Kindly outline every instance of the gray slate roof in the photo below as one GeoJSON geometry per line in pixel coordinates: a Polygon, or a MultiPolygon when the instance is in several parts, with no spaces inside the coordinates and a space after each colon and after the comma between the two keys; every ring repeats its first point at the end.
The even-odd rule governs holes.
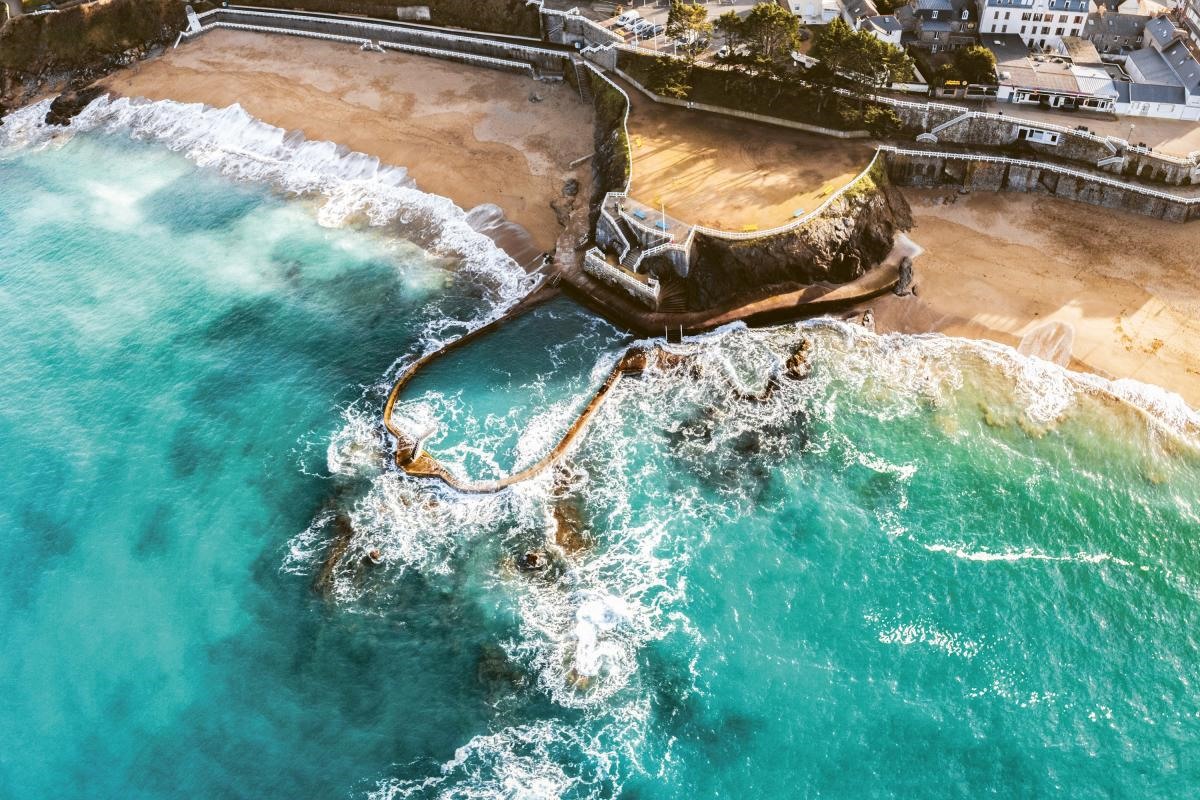
{"type": "Polygon", "coordinates": [[[1178,41],[1162,51],[1162,55],[1169,67],[1178,79],[1179,83],[1187,89],[1189,93],[1197,93],[1200,89],[1200,66],[1182,41],[1178,41]]]}
{"type": "Polygon", "coordinates": [[[1129,85],[1129,101],[1134,102],[1145,102],[1183,104],[1186,102],[1186,93],[1182,87],[1157,84],[1143,84],[1135,83],[1129,85]]]}
{"type": "Polygon", "coordinates": [[[913,4],[917,10],[922,11],[936,10],[939,11],[953,11],[953,6],[950,0],[914,0],[913,4]]]}
{"type": "Polygon", "coordinates": [[[902,31],[902,26],[895,16],[891,15],[880,15],[868,18],[867,22],[881,31],[889,33],[895,33],[902,31]]]}
{"type": "Polygon", "coordinates": [[[1110,12],[1102,15],[1098,14],[1089,15],[1085,29],[1086,34],[1090,36],[1113,36],[1133,39],[1140,38],[1146,22],[1146,18],[1141,16],[1120,14],[1110,12]]]}
{"type": "Polygon", "coordinates": [[[879,15],[879,11],[871,0],[842,0],[842,4],[845,10],[855,19],[871,17],[879,15]]]}
{"type": "Polygon", "coordinates": [[[1145,30],[1151,34],[1154,40],[1160,48],[1166,47],[1172,41],[1176,38],[1177,34],[1176,30],[1172,22],[1167,17],[1158,17],[1146,23],[1145,30]]]}
{"type": "Polygon", "coordinates": [[[1143,48],[1130,52],[1127,59],[1134,64],[1139,72],[1143,75],[1145,82],[1149,84],[1172,85],[1181,85],[1174,72],[1160,53],[1150,48],[1143,48]]]}

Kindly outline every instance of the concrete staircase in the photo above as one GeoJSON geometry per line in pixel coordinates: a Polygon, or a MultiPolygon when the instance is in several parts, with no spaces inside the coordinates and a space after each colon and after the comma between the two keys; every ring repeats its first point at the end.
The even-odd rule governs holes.
{"type": "Polygon", "coordinates": [[[659,277],[660,287],[658,311],[668,313],[682,313],[688,310],[686,287],[685,281],[673,272],[668,272],[664,275],[659,277]]]}
{"type": "Polygon", "coordinates": [[[593,98],[593,94],[590,77],[590,70],[586,67],[581,59],[572,59],[573,63],[576,80],[581,99],[586,104],[591,105],[593,98]]]}

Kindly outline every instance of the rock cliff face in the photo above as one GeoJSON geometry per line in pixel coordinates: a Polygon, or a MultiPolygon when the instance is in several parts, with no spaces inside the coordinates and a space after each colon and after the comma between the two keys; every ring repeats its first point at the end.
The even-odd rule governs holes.
{"type": "Polygon", "coordinates": [[[44,91],[83,86],[120,67],[146,57],[172,41],[186,25],[184,4],[175,0],[109,0],[75,7],[53,14],[16,17],[0,30],[0,103],[15,107],[44,91]]]}
{"type": "MultiPolygon", "coordinates": [[[[737,301],[749,301],[766,294],[794,290],[813,284],[841,284],[854,280],[882,261],[891,249],[896,234],[912,228],[911,210],[900,192],[890,185],[882,166],[835,201],[824,213],[793,231],[768,238],[734,242],[698,234],[695,253],[689,273],[683,280],[688,308],[698,310],[722,307],[737,301]]],[[[670,269],[664,261],[657,269],[670,269]]]]}

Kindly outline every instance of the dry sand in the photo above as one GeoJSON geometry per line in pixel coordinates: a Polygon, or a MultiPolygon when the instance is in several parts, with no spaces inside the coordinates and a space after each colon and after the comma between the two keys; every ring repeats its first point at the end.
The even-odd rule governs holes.
{"type": "MultiPolygon", "coordinates": [[[[532,233],[540,249],[550,250],[561,229],[549,202],[559,197],[569,174],[587,182],[590,166],[568,171],[567,164],[591,151],[591,113],[565,85],[536,83],[525,77],[412,56],[366,53],[341,44],[218,30],[161,58],[115,75],[107,84],[122,94],[224,106],[237,102],[260,119],[406,166],[422,189],[449,197],[464,208],[493,202],[532,233]]],[[[929,331],[996,340],[1067,365],[1113,377],[1131,377],[1179,392],[1191,405],[1200,406],[1200,298],[1191,269],[1200,251],[1200,223],[1180,225],[1051,198],[981,193],[961,197],[947,191],[908,191],[917,225],[911,237],[927,251],[917,261],[918,298],[885,298],[872,303],[880,330],[929,331]]],[[[635,196],[645,202],[666,201],[669,213],[685,220],[733,229],[778,224],[855,175],[870,158],[869,144],[833,140],[655,105],[634,96],[635,196]]]]}
{"type": "Polygon", "coordinates": [[[1013,194],[975,193],[965,197],[943,190],[904,190],[913,207],[916,226],[910,236],[927,251],[915,263],[918,298],[888,298],[874,303],[878,329],[917,332],[934,330],[961,336],[992,339],[1070,367],[1118,378],[1133,378],[1178,392],[1194,407],[1200,406],[1200,302],[1194,270],[1200,250],[1200,224],[1173,223],[1062,200],[1013,194]]]}
{"type": "Polygon", "coordinates": [[[655,207],[665,204],[667,214],[683,222],[736,231],[748,226],[764,229],[789,222],[797,211],[811,211],[831,193],[853,179],[869,163],[875,148],[862,140],[841,140],[653,103],[631,87],[627,90],[634,103],[628,126],[634,155],[631,197],[655,207]]]}
{"type": "Polygon", "coordinates": [[[302,130],[308,138],[330,140],[406,168],[422,190],[447,197],[465,209],[491,202],[503,208],[508,218],[529,230],[540,252],[552,250],[560,229],[551,201],[559,198],[566,178],[574,176],[583,182],[580,200],[586,200],[591,165],[569,170],[568,163],[592,151],[592,112],[567,85],[536,82],[529,77],[392,52],[381,55],[338,43],[219,29],[154,60],[118,73],[104,83],[121,95],[204,103],[220,107],[239,102],[250,114],[281,128],[302,130]],[[531,93],[542,98],[531,103],[531,93]]]}

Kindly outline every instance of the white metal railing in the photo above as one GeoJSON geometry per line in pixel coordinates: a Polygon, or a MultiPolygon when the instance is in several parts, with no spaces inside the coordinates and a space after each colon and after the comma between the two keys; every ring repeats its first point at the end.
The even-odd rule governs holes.
{"type": "MultiPolygon", "coordinates": [[[[647,225],[643,222],[623,209],[620,212],[621,218],[625,220],[630,226],[655,239],[664,239],[668,241],[674,240],[670,231],[647,225]]],[[[662,243],[657,241],[654,247],[662,243]]]]}
{"type": "MultiPolygon", "coordinates": [[[[534,67],[526,62],[411,44],[388,41],[381,39],[377,42],[384,48],[452,60],[463,61],[489,67],[528,72],[534,74],[534,67]]],[[[374,43],[370,38],[358,37],[310,31],[300,29],[229,22],[218,20],[205,25],[198,31],[183,31],[179,37],[190,39],[195,36],[213,29],[220,28],[299,36],[303,37],[363,45],[374,43]]],[[[215,12],[210,11],[198,16],[204,17],[215,12]]],[[[272,15],[286,19],[289,15],[272,15]]],[[[387,26],[372,26],[377,27],[387,28],[387,26]]],[[[239,11],[235,13],[249,13],[239,11]]]]}
{"type": "Polygon", "coordinates": [[[889,152],[912,157],[929,157],[968,161],[1004,164],[1045,170],[1153,197],[1190,206],[1200,204],[1200,196],[1181,196],[1118,180],[1098,174],[1085,172],[1051,163],[999,156],[906,149],[888,145],[881,145],[877,152],[889,152]]]}
{"type": "Polygon", "coordinates": [[[617,221],[608,211],[606,206],[610,199],[615,201],[626,196],[624,192],[611,192],[607,193],[601,204],[601,213],[605,219],[609,222],[612,229],[616,234],[622,244],[622,248],[619,257],[623,261],[628,254],[632,247],[617,221]]]}
{"type": "Polygon", "coordinates": [[[303,37],[348,43],[359,44],[370,43],[371,40],[366,38],[324,33],[294,29],[216,21],[205,26],[199,31],[184,35],[188,38],[218,28],[253,31],[289,35],[294,35],[303,37]]]}
{"type": "Polygon", "coordinates": [[[498,67],[528,72],[532,75],[535,74],[533,66],[527,62],[504,59],[465,53],[404,43],[397,43],[380,40],[379,45],[384,48],[455,60],[459,60],[491,67],[498,67]]]}
{"type": "Polygon", "coordinates": [[[201,18],[216,14],[230,14],[247,15],[280,19],[299,19],[307,22],[354,26],[374,31],[401,32],[416,37],[426,37],[463,43],[485,44],[534,54],[559,58],[565,58],[566,54],[557,50],[489,39],[478,36],[463,36],[433,29],[403,27],[370,22],[362,18],[332,18],[328,16],[316,16],[298,13],[283,13],[239,7],[237,8],[218,8],[199,14],[201,18]]]}
{"type": "Polygon", "coordinates": [[[847,183],[831,194],[819,206],[805,214],[782,225],[765,230],[736,232],[724,231],[703,226],[695,226],[695,231],[716,238],[727,240],[745,240],[773,236],[793,230],[807,223],[823,212],[833,203],[854,187],[861,181],[874,169],[879,158],[879,151],[884,148],[879,148],[867,166],[851,181],[847,183]]]}

